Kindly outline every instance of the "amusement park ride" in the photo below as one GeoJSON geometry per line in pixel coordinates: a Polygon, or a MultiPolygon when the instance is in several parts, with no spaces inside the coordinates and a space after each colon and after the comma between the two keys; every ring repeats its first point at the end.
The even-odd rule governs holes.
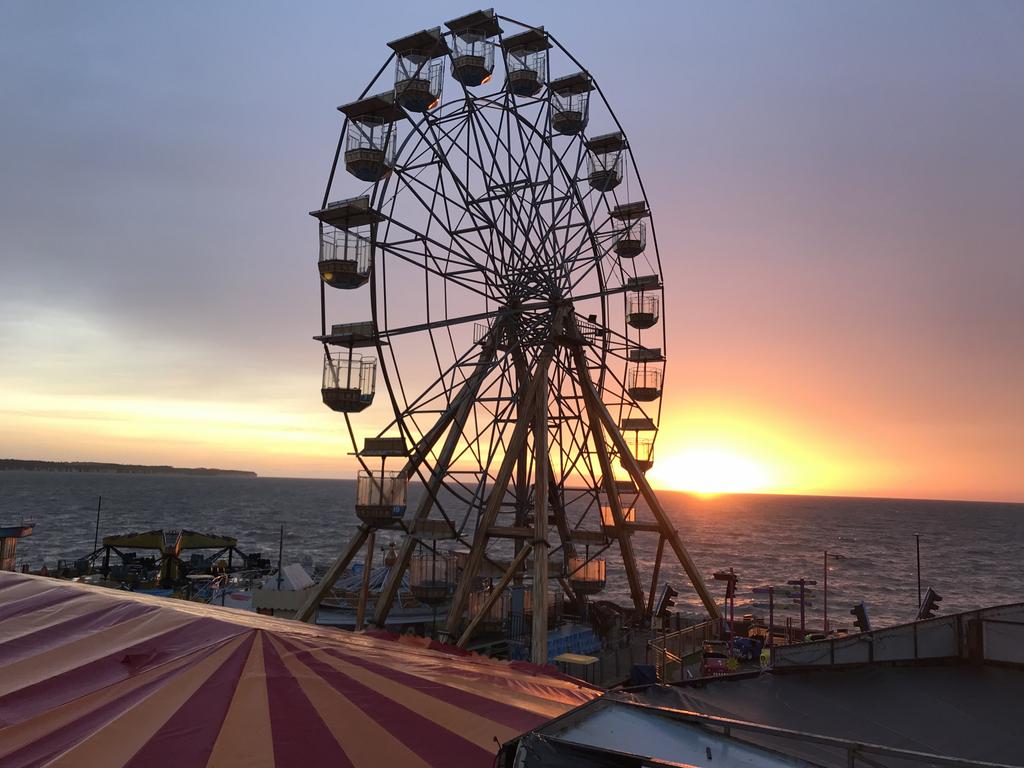
{"type": "MultiPolygon", "coordinates": [[[[605,588],[607,558],[617,554],[627,582],[635,623],[651,615],[665,544],[680,563],[711,618],[720,612],[647,479],[658,427],[665,361],[665,332],[657,328],[664,306],[660,261],[651,213],[626,134],[593,77],[549,32],[485,10],[390,42],[391,55],[357,99],[340,107],[344,121],[318,218],[324,403],[343,416],[359,465],[355,511],[362,524],[298,615],[309,622],[320,602],[365,544],[368,566],[378,530],[402,536],[396,559],[373,603],[371,623],[384,627],[403,581],[420,602],[443,607],[440,637],[464,646],[508,584],[532,584],[534,659],[543,654],[550,581],[580,605],[605,588]],[[382,428],[359,442],[352,417],[374,403],[379,375],[390,411],[382,428]],[[640,533],[658,537],[657,560],[649,587],[641,579],[632,541],[640,533]],[[341,167],[367,187],[332,203],[341,167]],[[370,319],[328,325],[335,310],[351,317],[362,305],[370,319]],[[423,484],[416,503],[406,510],[410,482],[423,484]],[[646,520],[637,519],[638,500],[644,500],[646,520]],[[454,80],[443,94],[446,67],[454,80]],[[556,65],[568,74],[549,78],[556,65]]],[[[363,590],[359,626],[367,608],[363,590]]]]}

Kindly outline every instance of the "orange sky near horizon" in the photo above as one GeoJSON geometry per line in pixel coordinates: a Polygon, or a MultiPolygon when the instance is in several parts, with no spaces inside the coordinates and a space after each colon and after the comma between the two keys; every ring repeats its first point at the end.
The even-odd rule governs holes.
{"type": "MultiPolygon", "coordinates": [[[[3,408],[0,424],[0,445],[22,445],[16,457],[62,461],[84,460],[250,469],[264,476],[340,478],[352,477],[357,469],[340,416],[324,409],[314,396],[285,410],[226,401],[214,402],[96,397],[80,399],[71,410],[53,408],[54,395],[26,395],[3,408]]],[[[655,467],[647,474],[655,488],[703,493],[734,492],[1024,501],[1017,477],[985,477],[989,493],[979,493],[956,472],[957,451],[923,453],[921,445],[903,444],[908,459],[894,462],[891,440],[886,451],[814,428],[797,418],[787,419],[776,413],[745,410],[734,402],[675,404],[670,396],[657,445],[655,467]]]]}
{"type": "MultiPolygon", "coordinates": [[[[1024,3],[987,3],[983,11],[952,1],[833,3],[639,4],[625,32],[611,3],[580,25],[578,6],[521,0],[510,15],[547,25],[593,72],[630,137],[654,216],[666,286],[667,380],[651,483],[662,489],[1024,501],[1024,48],[1019,43],[1024,3]]],[[[353,477],[356,467],[342,419],[321,405],[315,222],[305,214],[319,203],[340,125],[335,106],[350,100],[386,57],[386,41],[466,12],[462,1],[407,5],[392,14],[367,6],[344,8],[346,24],[363,32],[339,46],[335,2],[300,6],[143,5],[110,1],[94,7],[69,2],[58,15],[32,2],[0,9],[0,76],[7,115],[0,196],[0,458],[98,461],[250,469],[269,477],[353,477]]],[[[387,398],[383,396],[356,421],[369,432],[386,422],[387,398]]]]}

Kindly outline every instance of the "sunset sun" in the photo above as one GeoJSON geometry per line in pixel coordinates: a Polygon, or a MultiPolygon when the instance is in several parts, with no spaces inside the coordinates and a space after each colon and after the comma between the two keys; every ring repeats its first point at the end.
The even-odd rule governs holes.
{"type": "Polygon", "coordinates": [[[770,474],[765,467],[749,457],[727,450],[712,448],[696,448],[660,458],[651,473],[652,478],[661,488],[705,494],[757,492],[764,490],[771,482],[770,474]]]}

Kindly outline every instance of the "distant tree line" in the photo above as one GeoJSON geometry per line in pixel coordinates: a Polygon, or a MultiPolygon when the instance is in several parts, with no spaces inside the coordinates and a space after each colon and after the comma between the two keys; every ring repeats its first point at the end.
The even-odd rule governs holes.
{"type": "Polygon", "coordinates": [[[0,471],[32,471],[86,473],[115,473],[161,475],[216,476],[257,477],[255,471],[227,470],[212,468],[180,468],[164,465],[143,465],[91,462],[58,462],[34,460],[0,459],[0,471]]]}

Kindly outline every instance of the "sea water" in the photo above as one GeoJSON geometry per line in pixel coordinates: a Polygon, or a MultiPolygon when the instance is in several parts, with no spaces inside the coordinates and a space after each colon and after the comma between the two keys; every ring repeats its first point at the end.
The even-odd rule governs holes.
{"type": "MultiPolygon", "coordinates": [[[[824,553],[828,549],[828,608],[831,624],[851,625],[850,607],[863,600],[876,627],[912,620],[917,610],[916,534],[920,534],[922,587],[932,586],[943,598],[940,610],[948,612],[1024,600],[1021,554],[1024,549],[1024,504],[768,495],[724,495],[706,498],[661,491],[658,496],[711,590],[720,600],[725,583],[712,580],[713,571],[732,568],[739,574],[736,613],[765,612],[750,603],[764,599],[751,593],[754,587],[804,578],[819,582],[806,621],[812,630],[822,625],[824,553]]],[[[19,543],[18,558],[37,570],[44,562],[52,569],[60,558],[76,559],[92,551],[95,539],[97,499],[102,496],[99,536],[156,529],[185,529],[235,536],[243,552],[258,551],[276,561],[280,527],[284,526],[284,562],[310,561],[322,568],[328,565],[355,530],[354,481],[231,477],[202,477],[0,471],[0,525],[32,521],[36,532],[19,543]]],[[[698,611],[700,603],[667,546],[660,578],[679,590],[678,607],[698,611]]],[[[599,596],[626,604],[629,593],[615,544],[607,550],[609,587],[599,596]]],[[[648,589],[658,536],[638,532],[633,539],[644,589],[648,589]]],[[[789,617],[798,622],[798,604],[780,597],[776,605],[777,621],[789,617]]],[[[384,531],[376,539],[380,547],[401,535],[384,531]]],[[[410,506],[416,501],[418,488],[410,488],[410,506]]],[[[472,533],[471,514],[464,533],[472,533]]],[[[639,519],[648,517],[641,505],[639,519]]]]}

